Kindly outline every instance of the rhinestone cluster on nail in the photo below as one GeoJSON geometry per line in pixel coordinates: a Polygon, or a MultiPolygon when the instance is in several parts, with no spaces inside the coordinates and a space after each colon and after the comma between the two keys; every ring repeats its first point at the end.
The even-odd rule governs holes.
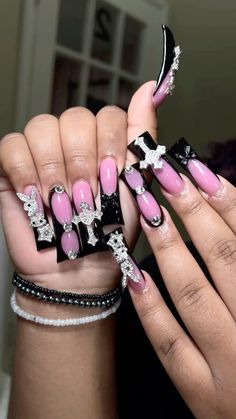
{"type": "Polygon", "coordinates": [[[38,241],[43,241],[52,242],[54,235],[53,229],[51,227],[48,223],[44,216],[45,215],[40,212],[38,212],[38,207],[36,199],[36,190],[33,186],[31,192],[29,196],[22,193],[16,193],[17,197],[23,202],[24,202],[24,209],[27,213],[28,216],[30,220],[30,224],[33,228],[37,228],[38,236],[38,241]]]}
{"type": "Polygon", "coordinates": [[[157,145],[156,149],[150,149],[145,143],[144,138],[145,137],[141,136],[137,138],[136,138],[134,142],[134,144],[139,146],[144,153],[145,154],[145,158],[144,159],[140,161],[140,169],[145,169],[149,166],[153,166],[154,169],[161,169],[163,166],[163,162],[160,157],[166,153],[166,147],[161,145],[157,145]]]}
{"type": "Polygon", "coordinates": [[[179,46],[176,46],[174,50],[175,54],[175,56],[173,62],[171,66],[170,75],[169,73],[169,78],[165,87],[164,93],[167,94],[172,94],[175,87],[174,80],[175,82],[175,76],[177,72],[179,69],[179,58],[182,51],[181,50],[179,46]]]}
{"type": "Polygon", "coordinates": [[[125,245],[123,234],[116,231],[115,233],[111,233],[109,239],[107,243],[110,247],[116,260],[120,267],[121,271],[123,275],[122,280],[122,286],[124,289],[127,285],[127,281],[129,277],[133,282],[137,283],[140,281],[139,277],[135,274],[134,270],[134,266],[131,262],[127,247],[125,245]]]}
{"type": "Polygon", "coordinates": [[[88,238],[87,242],[93,246],[95,246],[98,241],[98,239],[95,235],[93,229],[93,223],[95,219],[101,220],[103,214],[102,211],[98,210],[93,211],[90,207],[87,202],[82,202],[80,205],[81,210],[80,214],[76,215],[73,216],[72,222],[76,225],[78,226],[79,222],[85,225],[87,229],[88,237],[88,238]]]}

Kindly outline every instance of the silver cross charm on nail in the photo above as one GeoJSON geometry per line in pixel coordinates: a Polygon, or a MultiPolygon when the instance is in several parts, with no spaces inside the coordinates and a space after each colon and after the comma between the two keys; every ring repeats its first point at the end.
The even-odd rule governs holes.
{"type": "Polygon", "coordinates": [[[88,241],[87,242],[93,246],[95,246],[98,241],[98,240],[95,235],[93,229],[93,223],[95,219],[101,220],[103,214],[102,211],[98,210],[93,211],[86,202],[82,202],[80,205],[81,210],[80,214],[76,215],[73,216],[72,222],[77,225],[82,222],[87,228],[88,237],[88,241]]]}
{"type": "Polygon", "coordinates": [[[161,169],[163,166],[163,161],[160,160],[161,156],[165,154],[166,152],[166,147],[164,146],[158,145],[155,149],[151,149],[146,145],[144,141],[144,137],[140,136],[142,137],[138,137],[135,141],[134,144],[139,146],[145,154],[145,159],[140,161],[140,169],[145,169],[149,166],[153,166],[154,169],[161,169]]]}

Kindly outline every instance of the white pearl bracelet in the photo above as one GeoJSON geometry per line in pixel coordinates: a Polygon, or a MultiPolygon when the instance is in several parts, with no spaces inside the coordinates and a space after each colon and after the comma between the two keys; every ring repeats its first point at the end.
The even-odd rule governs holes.
{"type": "Polygon", "coordinates": [[[11,297],[10,304],[11,302],[11,307],[14,313],[20,317],[26,320],[43,325],[48,326],[60,327],[71,326],[76,326],[91,323],[96,321],[105,319],[115,313],[118,309],[121,303],[121,298],[110,308],[98,314],[76,318],[64,319],[50,319],[43,317],[34,315],[25,311],[19,307],[16,301],[16,291],[14,291],[11,297]]]}

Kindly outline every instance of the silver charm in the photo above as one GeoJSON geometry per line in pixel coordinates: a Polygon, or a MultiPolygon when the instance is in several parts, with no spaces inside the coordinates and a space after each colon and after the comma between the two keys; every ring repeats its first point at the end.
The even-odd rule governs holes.
{"type": "Polygon", "coordinates": [[[144,187],[143,186],[139,186],[135,188],[135,192],[139,195],[141,195],[146,191],[144,187]]]}
{"type": "Polygon", "coordinates": [[[42,213],[38,212],[38,207],[36,197],[36,190],[33,186],[29,196],[22,193],[16,193],[17,197],[23,202],[24,202],[24,209],[27,213],[28,216],[30,220],[30,226],[34,228],[37,228],[38,236],[38,241],[43,241],[52,242],[54,235],[53,229],[50,226],[42,213]]]}
{"type": "Polygon", "coordinates": [[[82,210],[80,214],[76,215],[73,216],[72,221],[72,222],[78,226],[79,223],[83,223],[87,228],[88,237],[88,241],[87,242],[93,246],[95,246],[98,241],[99,241],[94,234],[93,227],[93,223],[95,219],[101,220],[103,214],[102,211],[98,210],[93,211],[86,202],[81,202],[80,207],[82,210]]]}
{"type": "Polygon", "coordinates": [[[139,146],[145,154],[145,159],[140,161],[140,169],[145,169],[149,166],[153,166],[154,169],[160,169],[163,167],[163,163],[160,159],[162,155],[166,154],[166,148],[165,146],[157,145],[156,149],[151,149],[146,145],[144,141],[144,137],[141,136],[136,139],[135,140],[134,144],[139,146]]]}
{"type": "Polygon", "coordinates": [[[133,282],[137,283],[141,282],[138,276],[134,273],[134,266],[129,255],[128,254],[128,250],[126,246],[125,246],[123,234],[116,231],[115,233],[111,233],[109,239],[106,243],[112,248],[113,254],[116,260],[120,267],[122,274],[123,274],[122,279],[122,286],[124,289],[127,285],[127,281],[129,277],[133,282]]]}
{"type": "Polygon", "coordinates": [[[47,223],[45,226],[37,228],[38,236],[38,241],[46,241],[51,242],[53,238],[54,234],[52,229],[50,225],[47,223]]]}

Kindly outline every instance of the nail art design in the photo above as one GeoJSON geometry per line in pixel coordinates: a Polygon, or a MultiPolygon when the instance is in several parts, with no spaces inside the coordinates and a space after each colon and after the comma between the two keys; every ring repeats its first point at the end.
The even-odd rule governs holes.
{"type": "Polygon", "coordinates": [[[129,280],[135,284],[141,289],[141,287],[145,288],[145,282],[142,274],[128,252],[128,247],[126,242],[121,228],[118,228],[104,237],[105,241],[111,250],[119,266],[122,273],[122,285],[123,289],[126,288],[128,281],[129,280]]]}
{"type": "Polygon", "coordinates": [[[200,188],[206,193],[211,196],[217,194],[222,188],[222,184],[219,179],[201,160],[195,151],[186,140],[185,138],[181,138],[167,153],[175,160],[185,169],[190,173],[200,188]]]}
{"type": "Polygon", "coordinates": [[[102,211],[96,209],[94,199],[91,188],[88,182],[83,180],[79,180],[73,185],[72,190],[73,200],[77,214],[73,216],[72,222],[79,227],[83,250],[83,255],[87,255],[98,251],[107,250],[107,245],[106,247],[103,241],[103,231],[101,227],[102,211]]]}
{"type": "Polygon", "coordinates": [[[179,59],[181,52],[180,47],[176,46],[174,38],[172,33],[170,29],[166,25],[162,25],[163,35],[163,58],[161,70],[158,78],[156,82],[154,91],[153,96],[153,102],[155,107],[159,107],[170,93],[171,96],[175,87],[174,83],[175,79],[175,75],[179,68],[179,59]]]}
{"type": "Polygon", "coordinates": [[[132,152],[141,160],[139,164],[140,164],[140,169],[154,168],[155,169],[161,169],[163,165],[163,161],[161,158],[166,152],[166,147],[162,145],[157,145],[147,130],[141,135],[134,140],[133,142],[128,145],[128,149],[132,152]]]}
{"type": "Polygon", "coordinates": [[[129,166],[125,168],[121,175],[122,180],[124,181],[129,188],[136,201],[140,211],[150,226],[155,227],[160,226],[163,222],[163,213],[161,208],[154,197],[146,181],[142,171],[140,170],[138,162],[135,165],[129,166]]]}
{"type": "Polygon", "coordinates": [[[72,223],[73,215],[73,211],[70,199],[62,186],[58,185],[53,188],[50,193],[49,199],[56,236],[57,258],[58,263],[68,259],[70,260],[74,260],[82,255],[82,249],[79,236],[76,227],[72,223]]]}
{"type": "Polygon", "coordinates": [[[37,249],[37,250],[41,250],[55,245],[54,232],[48,221],[47,217],[45,214],[43,203],[40,194],[35,186],[30,186],[24,189],[24,193],[16,193],[17,197],[24,203],[23,207],[26,212],[28,216],[30,221],[30,225],[34,231],[37,249]]]}
{"type": "Polygon", "coordinates": [[[113,157],[107,157],[102,160],[100,166],[100,182],[101,204],[101,209],[103,213],[101,222],[102,226],[117,224],[123,225],[124,223],[121,207],[119,195],[119,185],[118,180],[117,169],[115,161],[113,157]]]}

